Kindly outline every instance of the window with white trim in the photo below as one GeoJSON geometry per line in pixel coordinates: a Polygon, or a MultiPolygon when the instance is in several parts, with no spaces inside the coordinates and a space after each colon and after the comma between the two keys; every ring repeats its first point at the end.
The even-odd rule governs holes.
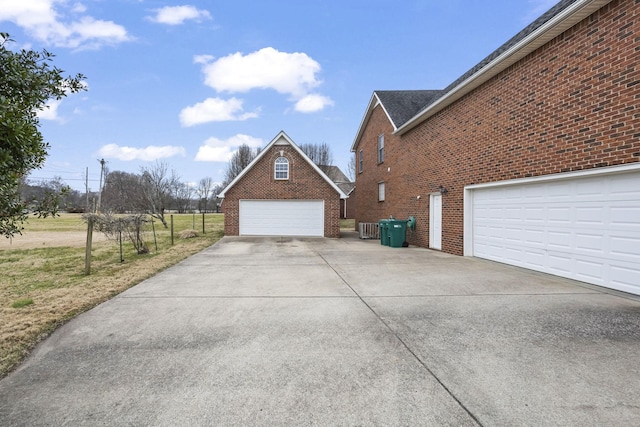
{"type": "Polygon", "coordinates": [[[385,184],[384,182],[380,182],[379,184],[378,182],[378,199],[380,202],[385,200],[385,184]]]}
{"type": "Polygon", "coordinates": [[[384,161],[384,134],[380,134],[378,137],[377,151],[378,153],[378,163],[383,163],[384,161]]]}
{"type": "Polygon", "coordinates": [[[361,149],[358,154],[358,172],[361,173],[362,173],[363,169],[363,152],[361,149]]]}
{"type": "Polygon", "coordinates": [[[275,167],[274,171],[276,180],[289,180],[289,162],[287,158],[283,157],[278,157],[275,161],[275,167]]]}

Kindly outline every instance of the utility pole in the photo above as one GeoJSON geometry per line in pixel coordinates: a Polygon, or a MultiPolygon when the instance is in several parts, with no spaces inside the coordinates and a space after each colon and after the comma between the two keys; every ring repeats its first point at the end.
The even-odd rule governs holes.
{"type": "Polygon", "coordinates": [[[104,176],[105,168],[106,161],[104,159],[100,159],[98,160],[101,165],[101,169],[100,178],[99,188],[98,201],[96,209],[97,212],[100,212],[101,206],[101,197],[103,186],[103,177],[105,178],[104,176]]]}
{"type": "Polygon", "coordinates": [[[88,167],[86,167],[85,181],[85,185],[86,203],[86,212],[90,212],[89,195],[88,176],[88,167]]]}

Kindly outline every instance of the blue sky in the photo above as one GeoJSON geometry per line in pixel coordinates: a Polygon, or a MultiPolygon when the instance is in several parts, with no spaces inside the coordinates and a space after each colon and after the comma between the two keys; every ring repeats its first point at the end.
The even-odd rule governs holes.
{"type": "Polygon", "coordinates": [[[136,173],[157,161],[164,161],[186,182],[196,182],[207,176],[221,182],[229,155],[242,143],[264,147],[282,129],[297,143],[326,143],[331,146],[335,164],[346,171],[352,143],[373,90],[442,89],[555,4],[556,0],[366,0],[253,0],[199,1],[121,0],[2,0],[0,7],[0,31],[10,32],[16,48],[47,49],[56,55],[54,63],[68,74],[83,73],[87,78],[88,91],[70,96],[41,113],[41,132],[52,147],[45,165],[30,176],[36,180],[58,176],[74,188],[83,191],[85,171],[89,167],[89,189],[96,192],[100,173],[98,159],[106,159],[109,169],[136,173]]]}

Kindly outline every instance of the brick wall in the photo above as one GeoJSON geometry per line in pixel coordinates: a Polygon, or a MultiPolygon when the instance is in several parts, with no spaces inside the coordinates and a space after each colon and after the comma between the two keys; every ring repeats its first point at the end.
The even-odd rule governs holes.
{"type": "Polygon", "coordinates": [[[357,220],[367,222],[392,215],[397,218],[417,217],[417,227],[409,243],[428,247],[428,195],[442,185],[449,191],[443,197],[443,251],[461,255],[463,251],[463,187],[467,185],[616,165],[640,161],[640,0],[620,0],[608,5],[401,137],[390,137],[391,128],[379,107],[375,109],[358,147],[365,152],[365,171],[358,175],[356,183],[363,196],[358,199],[357,220]],[[385,147],[387,154],[383,165],[375,165],[377,134],[383,130],[389,143],[385,147]],[[386,181],[386,202],[378,203],[372,186],[379,180],[386,181]]]}
{"type": "Polygon", "coordinates": [[[356,151],[356,190],[358,195],[355,201],[355,211],[356,227],[359,222],[376,222],[380,219],[395,215],[395,208],[398,203],[398,180],[402,180],[402,174],[398,174],[395,166],[401,163],[397,156],[403,154],[399,147],[404,143],[399,136],[392,135],[393,127],[382,107],[378,105],[373,110],[356,151]],[[378,138],[379,134],[384,134],[385,142],[385,161],[378,163],[378,155],[377,150],[378,138]],[[378,186],[379,182],[385,182],[385,202],[378,202],[378,186]],[[362,173],[359,170],[359,153],[362,149],[363,159],[362,173]]]}
{"type": "Polygon", "coordinates": [[[288,145],[273,145],[254,166],[230,189],[226,193],[222,206],[222,210],[225,215],[225,235],[239,235],[239,199],[304,199],[325,200],[325,237],[340,237],[340,198],[338,193],[302,158],[294,148],[288,145]],[[274,180],[274,165],[275,159],[281,156],[281,150],[283,156],[289,160],[289,180],[274,180]]]}

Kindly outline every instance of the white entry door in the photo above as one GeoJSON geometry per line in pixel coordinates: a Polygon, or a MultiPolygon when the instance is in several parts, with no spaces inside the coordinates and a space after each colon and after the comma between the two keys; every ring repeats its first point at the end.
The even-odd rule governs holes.
{"type": "Polygon", "coordinates": [[[442,194],[432,194],[430,197],[429,220],[429,247],[435,249],[441,250],[442,246],[442,194]]]}

